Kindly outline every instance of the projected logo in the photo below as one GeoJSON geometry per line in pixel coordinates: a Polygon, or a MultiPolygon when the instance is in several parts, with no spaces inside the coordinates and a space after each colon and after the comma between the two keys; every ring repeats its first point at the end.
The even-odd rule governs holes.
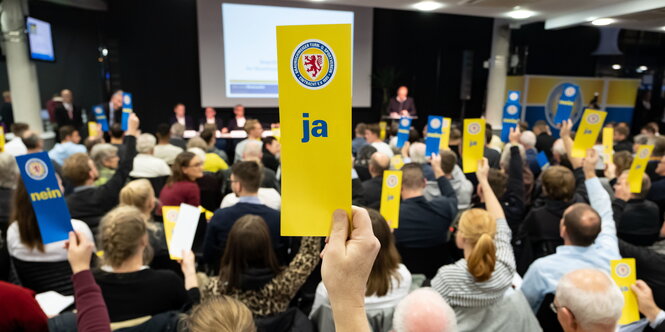
{"type": "Polygon", "coordinates": [[[296,47],[291,57],[291,65],[292,73],[297,82],[302,86],[309,89],[321,89],[331,82],[334,77],[336,70],[336,59],[333,51],[327,44],[320,40],[312,40],[305,40],[296,47]]]}
{"type": "MultiPolygon", "coordinates": [[[[546,119],[550,126],[557,128],[556,127],[554,120],[555,119],[559,102],[563,95],[571,98],[576,92],[575,88],[570,87],[566,87],[566,83],[561,83],[553,88],[550,92],[546,101],[545,110],[546,119]]],[[[582,92],[580,91],[575,97],[572,103],[572,110],[569,118],[576,124],[582,117],[584,109],[582,92]]]]}

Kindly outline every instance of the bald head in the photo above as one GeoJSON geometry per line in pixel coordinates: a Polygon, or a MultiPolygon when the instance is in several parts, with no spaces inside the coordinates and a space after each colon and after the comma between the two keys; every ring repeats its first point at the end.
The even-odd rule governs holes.
{"type": "Polygon", "coordinates": [[[395,310],[393,320],[393,327],[395,332],[457,332],[456,318],[453,310],[437,292],[430,288],[421,288],[412,292],[399,303],[395,310]]]}
{"type": "Polygon", "coordinates": [[[567,244],[587,247],[594,243],[595,240],[601,229],[601,222],[600,217],[596,211],[590,206],[584,203],[575,203],[565,210],[563,217],[562,237],[568,242],[567,244]]]}
{"type": "Polygon", "coordinates": [[[369,166],[369,171],[372,177],[382,176],[384,171],[389,169],[390,163],[390,158],[386,155],[380,152],[376,152],[371,155],[369,166]]]}
{"type": "Polygon", "coordinates": [[[565,331],[614,331],[621,315],[624,302],[623,295],[618,287],[605,272],[595,269],[580,269],[568,273],[560,279],[556,290],[555,305],[558,309],[557,313],[558,319],[565,331]]]}

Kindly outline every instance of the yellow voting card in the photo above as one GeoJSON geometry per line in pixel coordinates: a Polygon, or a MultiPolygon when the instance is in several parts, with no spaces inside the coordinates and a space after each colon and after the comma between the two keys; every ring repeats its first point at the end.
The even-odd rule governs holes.
{"type": "Polygon", "coordinates": [[[381,198],[380,212],[392,228],[398,228],[399,220],[399,211],[401,194],[402,178],[402,172],[398,170],[389,170],[384,171],[381,198]]]}
{"type": "MultiPolygon", "coordinates": [[[[162,211],[164,230],[167,246],[170,250],[170,245],[173,232],[177,220],[180,207],[178,206],[163,206],[162,211]]],[[[177,257],[171,256],[172,261],[177,259],[177,257]]]]}
{"type": "Polygon", "coordinates": [[[91,137],[97,137],[99,134],[98,126],[96,122],[91,121],[89,122],[88,123],[88,136],[91,137]]]}
{"type": "Polygon", "coordinates": [[[396,155],[392,157],[391,158],[390,164],[392,169],[397,170],[401,170],[404,164],[404,161],[401,155],[396,155]]]}
{"type": "Polygon", "coordinates": [[[654,147],[653,145],[640,145],[634,158],[628,175],[628,180],[630,187],[631,193],[640,193],[642,190],[643,175],[644,175],[647,165],[654,147]]]}
{"type": "Polygon", "coordinates": [[[4,152],[5,140],[5,136],[4,129],[1,125],[0,128],[0,152],[4,152]]]}
{"type": "Polygon", "coordinates": [[[587,150],[593,147],[596,143],[602,127],[604,123],[607,113],[599,110],[586,109],[582,116],[580,124],[576,133],[572,151],[572,156],[576,158],[583,158],[586,156],[587,150]]]}
{"type": "Polygon", "coordinates": [[[386,134],[387,122],[385,121],[381,121],[380,123],[379,121],[380,133],[380,138],[381,140],[385,140],[386,138],[386,134]]]}
{"type": "Polygon", "coordinates": [[[443,120],[441,136],[440,143],[440,150],[449,150],[449,142],[451,126],[451,118],[444,117],[443,120]]]}
{"type": "Polygon", "coordinates": [[[335,25],[277,26],[277,57],[280,117],[282,154],[282,189],[281,236],[329,236],[332,214],[337,209],[343,209],[351,214],[351,165],[347,156],[351,156],[351,136],[348,131],[351,126],[352,29],[350,24],[333,24],[335,25]]]}
{"type": "Polygon", "coordinates": [[[609,164],[613,163],[613,158],[614,152],[613,147],[614,143],[613,139],[614,133],[614,128],[603,128],[602,141],[603,146],[604,162],[605,164],[609,164]]]}
{"type": "Polygon", "coordinates": [[[485,140],[485,119],[478,118],[476,119],[464,119],[463,134],[463,148],[462,153],[463,169],[464,173],[471,173],[476,171],[478,166],[478,161],[483,159],[485,140]]]}
{"type": "Polygon", "coordinates": [[[638,302],[635,295],[631,288],[636,282],[636,273],[635,258],[625,258],[618,260],[611,260],[611,277],[620,289],[624,297],[624,305],[621,317],[619,321],[620,325],[628,324],[639,320],[638,302]]]}

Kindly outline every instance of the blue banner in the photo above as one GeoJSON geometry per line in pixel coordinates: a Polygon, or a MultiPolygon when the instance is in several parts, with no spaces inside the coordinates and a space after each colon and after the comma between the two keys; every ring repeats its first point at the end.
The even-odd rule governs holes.
{"type": "Polygon", "coordinates": [[[128,121],[130,116],[133,111],[133,105],[132,94],[127,92],[126,91],[123,95],[122,117],[121,124],[123,132],[124,130],[125,132],[128,128],[128,121]]]}
{"type": "Polygon", "coordinates": [[[94,117],[95,115],[96,122],[100,124],[101,126],[102,131],[106,132],[109,131],[109,127],[108,120],[106,116],[102,105],[98,105],[93,107],[94,117]]]}
{"type": "Polygon", "coordinates": [[[427,132],[427,136],[425,140],[426,148],[426,156],[429,157],[433,154],[438,155],[439,153],[443,124],[443,116],[429,116],[428,119],[427,132]]]}
{"type": "Polygon", "coordinates": [[[401,117],[400,121],[399,122],[399,126],[397,136],[397,140],[396,147],[401,148],[402,148],[406,141],[408,141],[411,123],[411,119],[407,117],[401,117]]]}
{"type": "Polygon", "coordinates": [[[520,120],[521,111],[520,98],[520,92],[510,90],[508,94],[506,103],[503,109],[503,119],[501,137],[502,142],[508,142],[509,140],[510,129],[515,128],[520,120]]]}
{"type": "Polygon", "coordinates": [[[557,125],[564,121],[569,119],[571,115],[572,111],[574,107],[575,101],[579,92],[579,88],[576,84],[566,83],[563,87],[562,92],[557,105],[556,114],[554,120],[554,125],[557,125]]]}
{"type": "Polygon", "coordinates": [[[68,233],[73,230],[71,222],[71,217],[63,194],[58,183],[54,169],[47,152],[38,152],[40,153],[29,154],[16,157],[17,163],[36,216],[43,243],[46,244],[63,240],[68,239],[68,233]]]}
{"type": "Polygon", "coordinates": [[[549,160],[545,152],[543,151],[541,151],[537,156],[537,162],[541,169],[541,170],[545,170],[548,166],[549,168],[549,160]]]}

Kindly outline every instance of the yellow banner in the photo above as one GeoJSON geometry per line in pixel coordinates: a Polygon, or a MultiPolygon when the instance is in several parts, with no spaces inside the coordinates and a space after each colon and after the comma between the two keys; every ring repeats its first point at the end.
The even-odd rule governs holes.
{"type": "Polygon", "coordinates": [[[91,137],[97,137],[99,133],[97,125],[97,123],[95,122],[90,121],[89,123],[88,121],[88,136],[91,137]]]}
{"type": "Polygon", "coordinates": [[[624,305],[621,317],[618,324],[622,325],[629,324],[639,320],[638,302],[635,295],[631,288],[636,282],[636,273],[635,258],[625,258],[618,260],[611,260],[611,277],[619,287],[624,297],[624,305]]]}
{"type": "Polygon", "coordinates": [[[485,138],[485,119],[478,118],[476,119],[464,119],[463,143],[462,152],[463,169],[464,173],[471,173],[477,171],[478,161],[482,159],[484,154],[485,138]]]}
{"type": "Polygon", "coordinates": [[[4,152],[5,140],[5,138],[4,127],[0,126],[0,152],[4,152]]]}
{"type": "MultiPolygon", "coordinates": [[[[163,206],[162,209],[163,223],[165,236],[168,250],[170,246],[173,230],[174,230],[180,208],[179,206],[163,206]]],[[[170,256],[171,260],[176,260],[178,257],[170,256]]]]}
{"type": "Polygon", "coordinates": [[[391,158],[391,162],[390,163],[393,169],[396,170],[401,170],[402,166],[403,168],[404,163],[403,159],[401,155],[396,155],[391,158]]]}
{"type": "Polygon", "coordinates": [[[605,165],[613,163],[613,156],[614,152],[613,147],[614,143],[613,139],[614,133],[614,128],[603,128],[603,134],[602,138],[604,158],[605,165]]]}
{"type": "Polygon", "coordinates": [[[607,113],[602,111],[586,109],[581,119],[580,124],[576,133],[572,152],[572,156],[578,158],[584,158],[588,149],[592,148],[596,143],[607,113]]]}
{"type": "Polygon", "coordinates": [[[628,175],[628,180],[630,185],[631,193],[640,193],[642,189],[643,176],[645,172],[647,164],[649,160],[654,147],[653,145],[640,145],[634,158],[628,175]]]}
{"type": "Polygon", "coordinates": [[[381,197],[380,213],[390,225],[391,228],[398,228],[399,220],[399,211],[401,194],[402,176],[402,172],[398,170],[386,170],[383,175],[383,183],[381,197]]]}
{"type": "Polygon", "coordinates": [[[444,117],[443,120],[441,136],[440,143],[440,150],[449,150],[449,141],[451,125],[451,118],[444,117]]]}
{"type": "Polygon", "coordinates": [[[379,121],[380,131],[380,138],[381,140],[385,140],[386,138],[386,132],[387,124],[385,121],[381,121],[380,123],[379,121]]]}
{"type": "Polygon", "coordinates": [[[277,26],[277,43],[279,102],[281,126],[282,162],[282,187],[281,236],[329,236],[333,210],[344,209],[351,213],[351,165],[345,156],[351,156],[351,136],[347,133],[351,125],[352,30],[350,24],[333,25],[277,26]]]}

